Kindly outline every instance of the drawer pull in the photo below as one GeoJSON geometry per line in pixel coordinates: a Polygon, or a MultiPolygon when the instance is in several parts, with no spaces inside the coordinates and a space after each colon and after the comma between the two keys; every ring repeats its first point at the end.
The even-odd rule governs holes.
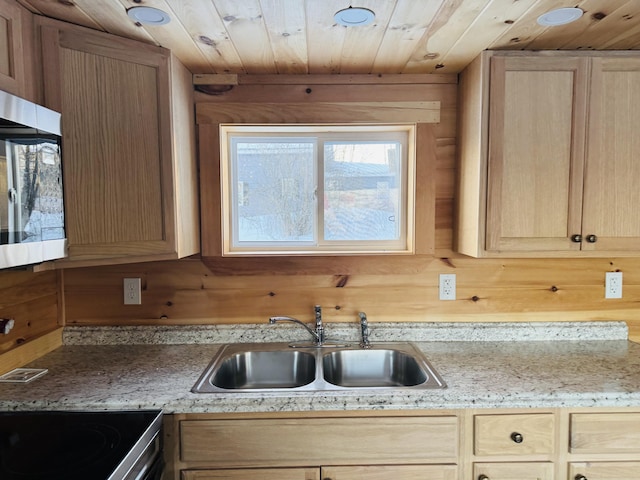
{"type": "Polygon", "coordinates": [[[513,432],[511,435],[511,439],[516,443],[522,443],[524,439],[522,434],[521,434],[517,432],[513,432]]]}
{"type": "Polygon", "coordinates": [[[585,476],[581,474],[577,474],[574,478],[576,479],[574,480],[589,480],[585,476]]]}
{"type": "Polygon", "coordinates": [[[483,474],[481,474],[480,476],[479,474],[478,480],[490,480],[489,477],[483,474]]]}
{"type": "Polygon", "coordinates": [[[571,236],[571,241],[575,243],[581,243],[582,241],[582,235],[578,234],[575,234],[571,236]]]}

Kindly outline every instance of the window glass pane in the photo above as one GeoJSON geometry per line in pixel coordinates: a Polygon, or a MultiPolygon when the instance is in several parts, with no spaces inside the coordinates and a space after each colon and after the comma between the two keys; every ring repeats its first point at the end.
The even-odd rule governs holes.
{"type": "Polygon", "coordinates": [[[351,241],[355,240],[378,241],[399,240],[401,233],[401,200],[399,188],[401,180],[401,145],[397,142],[325,142],[324,147],[324,239],[328,241],[351,241]]]}
{"type": "Polygon", "coordinates": [[[235,180],[233,195],[235,243],[257,242],[268,243],[301,243],[313,241],[315,225],[315,186],[314,163],[315,142],[301,138],[295,139],[271,139],[235,138],[232,143],[235,160],[235,180]]]}

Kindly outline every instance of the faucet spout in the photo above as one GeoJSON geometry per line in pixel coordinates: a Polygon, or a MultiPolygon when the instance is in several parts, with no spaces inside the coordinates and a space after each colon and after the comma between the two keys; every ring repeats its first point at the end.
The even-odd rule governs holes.
{"type": "Polygon", "coordinates": [[[279,322],[291,322],[300,325],[308,331],[314,338],[316,344],[321,344],[321,337],[313,330],[304,323],[299,320],[292,317],[286,316],[273,316],[269,318],[269,324],[275,324],[279,322]]]}
{"type": "MultiPolygon", "coordinates": [[[[318,347],[324,346],[328,340],[326,339],[324,326],[323,324],[321,306],[319,305],[314,305],[315,321],[315,328],[313,329],[306,324],[295,318],[288,316],[273,316],[269,318],[269,323],[274,324],[280,322],[288,322],[295,323],[302,326],[313,338],[313,346],[318,347]]],[[[331,343],[332,346],[348,346],[338,343],[331,343]]],[[[310,345],[304,345],[308,347],[310,345]]]]}
{"type": "Polygon", "coordinates": [[[362,339],[360,343],[360,347],[365,349],[372,348],[369,340],[369,334],[370,332],[366,315],[364,312],[359,312],[361,331],[362,339]]]}

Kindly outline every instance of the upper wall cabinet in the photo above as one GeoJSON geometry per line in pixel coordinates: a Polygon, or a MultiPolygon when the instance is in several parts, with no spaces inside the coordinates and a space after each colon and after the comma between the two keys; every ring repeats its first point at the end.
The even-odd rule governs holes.
{"type": "Polygon", "coordinates": [[[462,73],[460,87],[460,148],[458,222],[456,246],[459,252],[476,257],[538,257],[640,255],[640,218],[635,210],[640,203],[640,164],[637,160],[640,138],[632,132],[640,117],[640,57],[617,53],[602,54],[498,52],[485,52],[462,73]]]}
{"type": "Polygon", "coordinates": [[[33,50],[34,45],[32,40],[33,26],[32,14],[21,6],[14,0],[0,0],[0,89],[33,101],[37,101],[35,92],[33,50]]]}
{"type": "Polygon", "coordinates": [[[69,247],[68,257],[59,266],[83,266],[174,259],[199,252],[199,229],[192,76],[167,50],[158,47],[42,18],[39,23],[42,46],[45,104],[62,113],[63,151],[63,170],[66,216],[66,229],[69,247]]]}

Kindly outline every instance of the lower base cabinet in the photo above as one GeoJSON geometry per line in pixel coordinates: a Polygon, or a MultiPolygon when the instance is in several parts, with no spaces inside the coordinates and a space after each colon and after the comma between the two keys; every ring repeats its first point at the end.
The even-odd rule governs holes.
{"type": "Polygon", "coordinates": [[[473,479],[479,480],[553,480],[553,475],[554,467],[552,463],[534,462],[529,462],[517,463],[475,463],[473,469],[473,479]]]}
{"type": "Polygon", "coordinates": [[[640,480],[640,408],[621,408],[489,409],[395,412],[315,412],[279,414],[178,414],[165,416],[165,453],[167,468],[163,480],[553,480],[640,480]]]}
{"type": "Polygon", "coordinates": [[[209,470],[188,470],[182,472],[182,480],[321,480],[391,480],[457,480],[457,467],[453,465],[412,465],[400,466],[358,466],[336,467],[306,468],[237,469],[209,470]]]}
{"type": "Polygon", "coordinates": [[[640,462],[576,462],[569,465],[569,480],[640,480],[640,462]]]}

